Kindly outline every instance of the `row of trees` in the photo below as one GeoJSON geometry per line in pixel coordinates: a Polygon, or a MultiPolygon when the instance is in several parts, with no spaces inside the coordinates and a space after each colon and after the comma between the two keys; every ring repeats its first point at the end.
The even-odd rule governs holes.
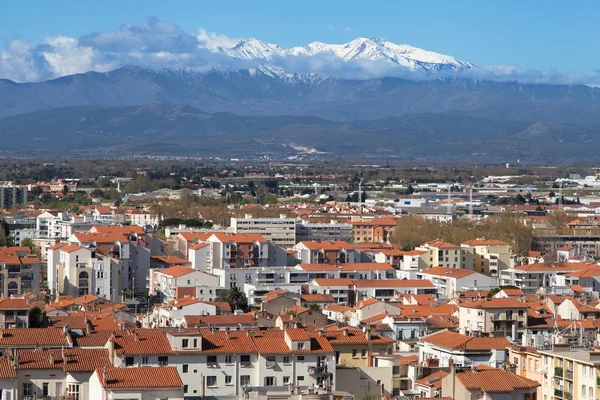
{"type": "Polygon", "coordinates": [[[447,223],[411,217],[400,218],[398,224],[391,241],[407,251],[428,241],[435,239],[457,244],[468,240],[485,237],[504,241],[511,244],[515,253],[524,254],[532,248],[534,241],[534,233],[531,226],[525,226],[517,215],[510,213],[501,213],[477,222],[463,219],[447,223]]]}

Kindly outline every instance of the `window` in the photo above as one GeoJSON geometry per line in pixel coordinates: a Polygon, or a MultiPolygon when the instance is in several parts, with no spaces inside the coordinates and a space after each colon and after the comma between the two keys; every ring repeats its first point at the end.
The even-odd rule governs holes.
{"type": "Polygon", "coordinates": [[[246,386],[250,385],[250,376],[248,375],[241,375],[240,378],[240,382],[241,386],[246,386]]]}
{"type": "Polygon", "coordinates": [[[146,355],[145,357],[142,357],[142,364],[147,364],[149,363],[149,359],[146,355]]]}
{"type": "Polygon", "coordinates": [[[283,359],[283,363],[286,364],[290,363],[290,356],[284,356],[283,359]]]}
{"type": "Polygon", "coordinates": [[[193,347],[196,348],[198,347],[198,339],[193,339],[193,347]]]}
{"type": "Polygon", "coordinates": [[[275,378],[273,377],[265,377],[264,382],[264,386],[274,386],[275,384],[275,378]]]}
{"type": "Polygon", "coordinates": [[[584,385],[582,385],[582,389],[581,391],[582,397],[585,397],[586,395],[586,386],[584,385]]]}
{"type": "Polygon", "coordinates": [[[299,361],[304,361],[305,359],[305,357],[303,356],[298,356],[297,359],[299,361]]]}
{"type": "Polygon", "coordinates": [[[586,375],[586,366],[584,365],[582,365],[582,376],[585,377],[586,375]]]}
{"type": "Polygon", "coordinates": [[[227,355],[226,357],[225,355],[225,363],[229,364],[232,363],[232,357],[231,355],[227,355]]]}
{"type": "Polygon", "coordinates": [[[483,311],[479,310],[477,313],[477,315],[478,317],[482,317],[483,315],[483,311]]]}
{"type": "Polygon", "coordinates": [[[184,373],[188,373],[189,367],[189,365],[187,364],[183,364],[182,367],[182,372],[184,373]]]}
{"type": "Polygon", "coordinates": [[[184,393],[188,393],[188,385],[184,385],[183,389],[184,391],[184,393]]]}
{"type": "Polygon", "coordinates": [[[207,376],[206,379],[206,383],[207,387],[212,387],[217,386],[217,377],[215,376],[207,376]]]}
{"type": "Polygon", "coordinates": [[[125,364],[128,368],[129,367],[134,365],[134,357],[130,356],[127,356],[125,359],[125,364]]]}
{"type": "Polygon", "coordinates": [[[297,380],[300,381],[304,381],[304,376],[297,376],[297,380]]]}
{"type": "Polygon", "coordinates": [[[592,399],[593,399],[593,388],[591,385],[589,388],[589,398],[592,399]]]}
{"type": "Polygon", "coordinates": [[[42,387],[43,397],[47,397],[49,394],[49,384],[48,382],[44,382],[42,385],[42,387]]]}
{"type": "Polygon", "coordinates": [[[305,348],[305,343],[303,342],[298,342],[298,349],[300,349],[300,350],[305,348]]]}
{"type": "Polygon", "coordinates": [[[217,363],[217,356],[207,356],[207,365],[210,366],[215,366],[217,363]]]}
{"type": "Polygon", "coordinates": [[[361,357],[364,357],[362,358],[366,357],[366,349],[362,349],[361,352],[361,357]]]}
{"type": "Polygon", "coordinates": [[[354,349],[352,351],[352,358],[356,358],[357,356],[357,351],[358,350],[354,349]]]}
{"type": "Polygon", "coordinates": [[[232,383],[232,376],[230,375],[226,375],[225,378],[225,384],[227,385],[231,385],[232,383]]]}
{"type": "Polygon", "coordinates": [[[158,364],[161,366],[167,366],[168,364],[168,356],[159,356],[158,359],[158,364]]]}
{"type": "Polygon", "coordinates": [[[23,383],[22,390],[23,388],[22,392],[23,396],[33,396],[33,388],[31,383],[23,383]]]}
{"type": "Polygon", "coordinates": [[[189,346],[189,339],[182,339],[182,348],[188,348],[189,346]]]}
{"type": "Polygon", "coordinates": [[[289,384],[290,381],[290,377],[288,376],[284,376],[283,379],[283,384],[289,384]]]}
{"type": "Polygon", "coordinates": [[[67,395],[72,397],[71,398],[74,400],[79,400],[79,396],[80,390],[79,384],[68,384],[67,389],[67,395]]]}

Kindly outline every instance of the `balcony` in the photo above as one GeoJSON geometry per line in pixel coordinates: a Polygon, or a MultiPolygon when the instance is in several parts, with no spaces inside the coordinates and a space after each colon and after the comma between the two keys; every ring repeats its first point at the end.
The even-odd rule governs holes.
{"type": "Polygon", "coordinates": [[[208,362],[206,363],[209,368],[214,368],[218,366],[218,363],[213,361],[212,362],[208,362]]]}
{"type": "Polygon", "coordinates": [[[251,361],[241,361],[240,364],[241,367],[251,367],[251,361]]]}
{"type": "Polygon", "coordinates": [[[517,319],[516,315],[497,314],[496,314],[492,317],[492,321],[514,321],[517,319]]]}
{"type": "Polygon", "coordinates": [[[315,375],[326,374],[328,373],[327,366],[313,367],[315,366],[308,366],[307,370],[309,375],[315,375]]]}
{"type": "Polygon", "coordinates": [[[573,378],[573,372],[572,370],[568,370],[564,372],[564,375],[565,379],[571,380],[572,382],[573,378]]]}
{"type": "Polygon", "coordinates": [[[276,363],[275,361],[266,361],[266,367],[267,369],[271,369],[275,368],[277,364],[276,363]]]}
{"type": "Polygon", "coordinates": [[[554,376],[557,377],[563,377],[563,368],[561,367],[555,367],[554,370],[554,376]]]}
{"type": "Polygon", "coordinates": [[[554,396],[557,397],[562,398],[563,396],[563,391],[559,389],[554,389],[554,396]]]}
{"type": "Polygon", "coordinates": [[[573,394],[570,392],[565,391],[563,395],[563,398],[567,400],[572,400],[573,398],[573,394]]]}

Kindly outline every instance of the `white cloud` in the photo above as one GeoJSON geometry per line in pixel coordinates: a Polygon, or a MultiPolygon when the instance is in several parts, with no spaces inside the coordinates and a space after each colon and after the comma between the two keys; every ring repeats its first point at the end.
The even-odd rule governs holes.
{"type": "MultiPolygon", "coordinates": [[[[175,24],[150,18],[140,25],[124,24],[116,30],[94,33],[77,38],[58,36],[45,38],[43,43],[36,45],[19,40],[10,41],[0,52],[0,77],[20,82],[45,80],[76,73],[91,71],[105,72],[127,65],[156,68],[185,68],[204,71],[214,68],[248,69],[256,66],[259,61],[247,61],[235,60],[216,50],[217,47],[234,47],[239,40],[200,28],[197,35],[188,34],[175,24]]],[[[328,53],[312,57],[292,56],[272,58],[271,62],[288,72],[313,73],[349,79],[363,79],[387,77],[399,77],[409,79],[431,79],[432,75],[412,71],[384,61],[351,60],[346,62],[328,53]]],[[[511,80],[536,83],[600,84],[600,77],[569,72],[565,73],[554,71],[524,70],[508,65],[498,66],[480,66],[460,72],[440,73],[434,77],[457,76],[470,79],[511,80]]],[[[329,29],[334,32],[336,27],[329,25],[329,29]]],[[[345,27],[344,32],[350,31],[350,27],[345,27]]]]}
{"type": "Polygon", "coordinates": [[[222,47],[229,48],[234,47],[238,43],[240,39],[236,39],[228,37],[227,36],[211,32],[207,32],[205,29],[201,28],[197,36],[198,42],[205,47],[211,49],[218,47],[222,47]]]}
{"type": "Polygon", "coordinates": [[[329,24],[328,26],[328,30],[333,33],[334,31],[335,33],[335,26],[333,24],[329,24]]]}
{"type": "Polygon", "coordinates": [[[350,32],[351,30],[352,29],[348,26],[347,25],[344,29],[344,32],[350,32]]]}

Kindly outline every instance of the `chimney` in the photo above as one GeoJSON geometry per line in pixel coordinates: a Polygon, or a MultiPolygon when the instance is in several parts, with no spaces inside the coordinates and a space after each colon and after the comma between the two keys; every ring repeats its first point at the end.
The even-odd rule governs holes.
{"type": "Polygon", "coordinates": [[[230,335],[229,330],[226,330],[225,335],[227,340],[231,339],[230,338],[230,335]]]}
{"type": "Polygon", "coordinates": [[[381,398],[384,398],[385,397],[385,393],[384,384],[382,383],[381,382],[380,389],[381,398]]]}
{"type": "Polygon", "coordinates": [[[13,367],[15,367],[16,368],[19,364],[19,358],[18,349],[14,348],[16,349],[13,349],[13,367]]]}
{"type": "Polygon", "coordinates": [[[2,326],[0,326],[0,339],[4,338],[3,331],[4,330],[2,326]]]}
{"type": "Polygon", "coordinates": [[[134,339],[136,342],[139,341],[139,334],[136,332],[135,331],[134,339]]]}
{"type": "Polygon", "coordinates": [[[54,355],[50,349],[49,353],[50,353],[49,357],[50,365],[54,365],[55,362],[54,355]]]}
{"type": "Polygon", "coordinates": [[[346,326],[343,330],[343,335],[346,337],[348,337],[348,329],[346,326]]]}
{"type": "Polygon", "coordinates": [[[63,364],[64,363],[66,363],[66,359],[64,345],[61,349],[61,355],[63,364]]]}

